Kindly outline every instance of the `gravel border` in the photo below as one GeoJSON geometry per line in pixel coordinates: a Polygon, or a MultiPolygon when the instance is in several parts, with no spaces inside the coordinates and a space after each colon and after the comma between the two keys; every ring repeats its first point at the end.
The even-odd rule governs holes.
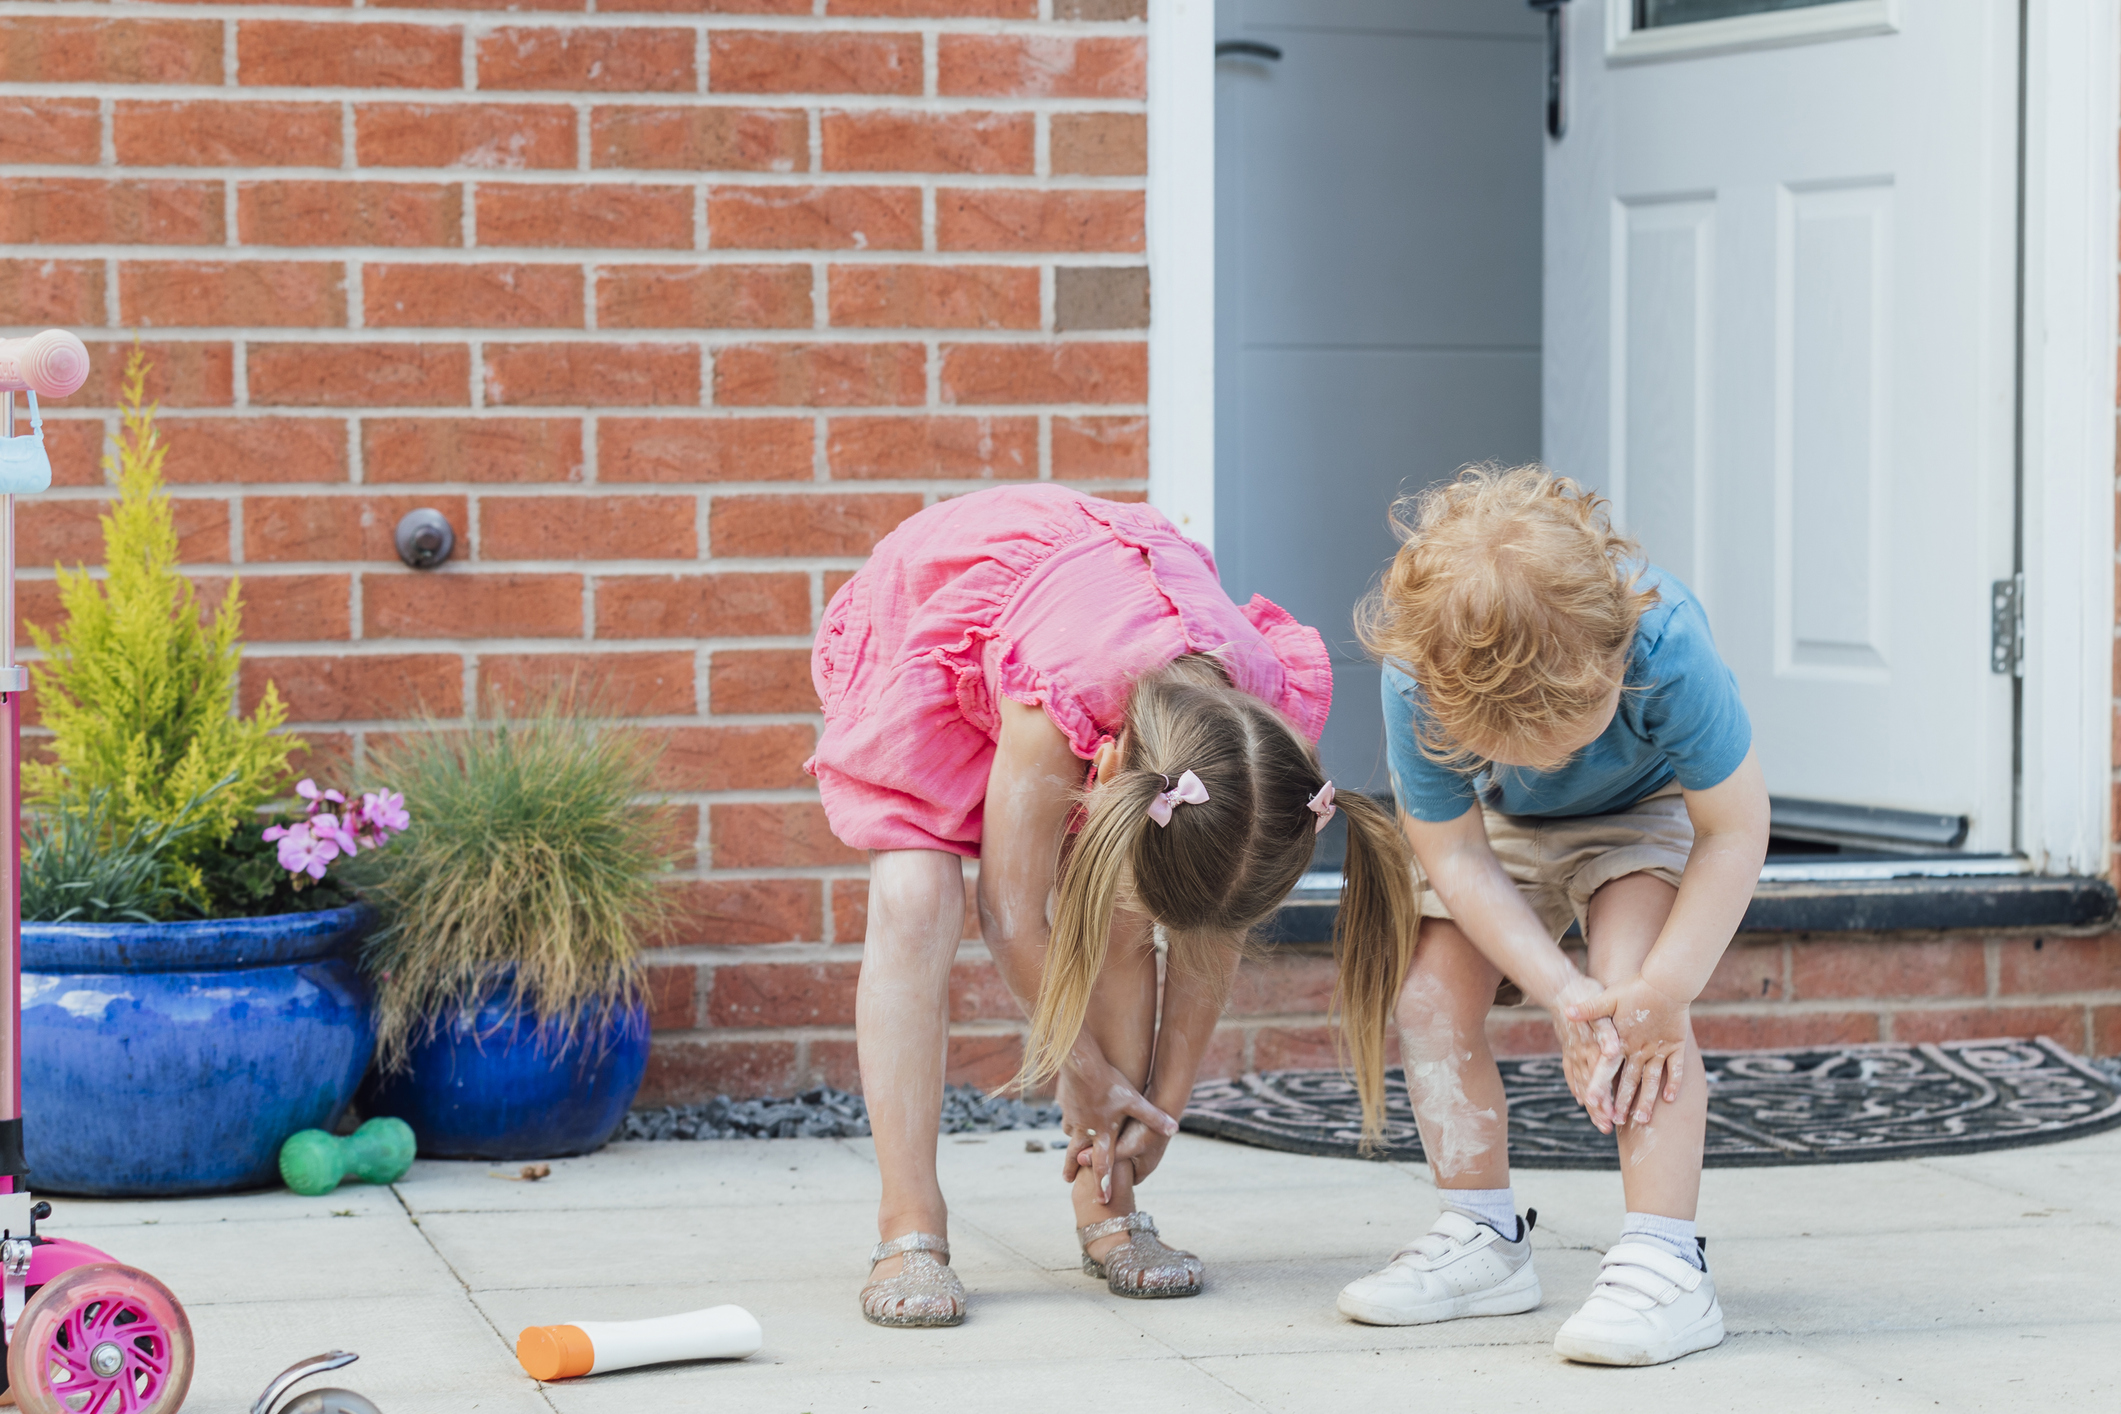
{"type": "MultiPolygon", "coordinates": [[[[871,1133],[863,1097],[828,1087],[819,1087],[789,1098],[732,1100],[723,1095],[699,1104],[635,1110],[627,1114],[617,1139],[639,1141],[781,1138],[862,1137],[871,1133]]],[[[991,1096],[971,1084],[946,1087],[941,1117],[943,1135],[1058,1128],[1062,1112],[1056,1102],[1031,1102],[991,1096]]]]}

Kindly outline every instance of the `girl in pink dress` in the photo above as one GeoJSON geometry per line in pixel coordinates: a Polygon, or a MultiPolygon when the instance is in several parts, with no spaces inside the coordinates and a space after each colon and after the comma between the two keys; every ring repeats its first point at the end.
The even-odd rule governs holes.
{"type": "MultiPolygon", "coordinates": [[[[1085,1270],[1125,1297],[1188,1296],[1201,1289],[1201,1261],[1163,1245],[1132,1191],[1156,1166],[1187,1102],[1247,931],[1271,915],[1299,880],[1335,800],[1314,749],[1331,701],[1331,667],[1321,637],[1261,597],[1238,609],[1220,587],[1211,556],[1148,506],[1113,504],[1045,483],[983,491],[931,507],[902,523],[830,602],[813,650],[813,675],[827,723],[810,769],[836,835],[872,855],[867,928],[857,1004],[858,1052],[884,1190],[863,1315],[884,1326],[955,1326],[965,1315],[965,1290],[948,1264],[947,1213],[935,1162],[947,1035],[950,971],[964,928],[963,858],[977,858],[980,928],[1006,984],[1032,1017],[1020,1082],[1055,1081],[1070,1139],[1066,1164],[1085,1270]],[[1166,981],[1159,994],[1154,928],[1167,938],[1166,981]]],[[[1346,977],[1367,968],[1403,972],[1416,915],[1403,844],[1386,811],[1351,791],[1349,849],[1338,945],[1346,977]]]]}

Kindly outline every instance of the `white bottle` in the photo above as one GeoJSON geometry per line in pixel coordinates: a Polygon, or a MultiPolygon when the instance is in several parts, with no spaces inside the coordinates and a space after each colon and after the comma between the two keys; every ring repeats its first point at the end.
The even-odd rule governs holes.
{"type": "Polygon", "coordinates": [[[763,1340],[758,1320],[740,1306],[724,1305],[676,1315],[626,1322],[587,1322],[526,1328],[519,1336],[515,1352],[525,1371],[542,1382],[665,1362],[704,1359],[741,1359],[758,1352],[763,1340]]]}

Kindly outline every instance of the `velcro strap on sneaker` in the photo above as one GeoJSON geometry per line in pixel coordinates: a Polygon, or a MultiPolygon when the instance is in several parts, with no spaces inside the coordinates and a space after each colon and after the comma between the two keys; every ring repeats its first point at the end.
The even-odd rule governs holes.
{"type": "Polygon", "coordinates": [[[1605,1253],[1598,1282],[1627,1286],[1664,1304],[1670,1304],[1682,1292],[1691,1293],[1700,1286],[1706,1275],[1704,1271],[1653,1244],[1638,1242],[1622,1242],[1605,1253]]]}
{"type": "Polygon", "coordinates": [[[1427,1233],[1398,1250],[1391,1261],[1411,1256],[1426,1264],[1459,1257],[1479,1250],[1500,1240],[1500,1234],[1486,1224],[1478,1222],[1457,1211],[1446,1209],[1427,1233]]]}

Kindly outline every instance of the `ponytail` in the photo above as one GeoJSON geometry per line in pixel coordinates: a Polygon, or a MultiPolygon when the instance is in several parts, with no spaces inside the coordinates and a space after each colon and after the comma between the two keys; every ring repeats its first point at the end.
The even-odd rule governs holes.
{"type": "MultiPolygon", "coordinates": [[[[1232,684],[1214,657],[1196,652],[1136,681],[1130,694],[1117,771],[1083,799],[1082,823],[1057,872],[1053,922],[1021,1069],[1012,1084],[1034,1089],[1058,1072],[1076,1041],[1107,954],[1114,915],[1122,904],[1154,918],[1170,941],[1168,965],[1204,978],[1227,977],[1228,952],[1287,899],[1311,861],[1319,817],[1310,804],[1326,784],[1315,750],[1286,718],[1232,684]],[[1205,798],[1190,796],[1159,824],[1150,807],[1190,772],[1205,798]]],[[[1382,1129],[1383,1045],[1418,924],[1405,842],[1387,809],[1353,791],[1338,798],[1349,819],[1348,863],[1335,945],[1339,967],[1336,1000],[1354,1058],[1368,1134],[1382,1129]]]]}
{"type": "Polygon", "coordinates": [[[1336,972],[1335,1003],[1361,1103],[1364,1149],[1368,1150],[1382,1133],[1385,1107],[1384,1056],[1398,995],[1413,955],[1419,920],[1406,842],[1391,812],[1366,795],[1351,791],[1338,796],[1339,809],[1348,817],[1348,844],[1342,893],[1333,938],[1336,972]]]}
{"type": "Polygon", "coordinates": [[[1140,833],[1148,823],[1148,806],[1161,786],[1160,778],[1141,771],[1124,771],[1087,799],[1085,821],[1058,874],[1053,922],[1021,1070],[1011,1084],[1029,1090],[1056,1074],[1083,1025],[1091,993],[1106,960],[1112,921],[1140,833]]]}

